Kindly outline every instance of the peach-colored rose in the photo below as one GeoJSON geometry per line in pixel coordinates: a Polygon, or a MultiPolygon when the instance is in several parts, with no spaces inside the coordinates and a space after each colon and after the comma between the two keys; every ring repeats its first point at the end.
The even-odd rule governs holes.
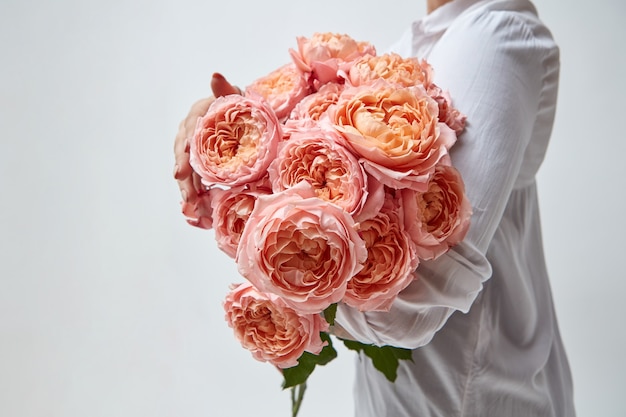
{"type": "Polygon", "coordinates": [[[357,60],[351,68],[348,74],[348,79],[351,85],[356,86],[372,83],[381,78],[392,84],[408,87],[419,85],[423,85],[427,88],[431,81],[430,77],[431,75],[428,64],[413,57],[408,58],[404,58],[395,53],[382,54],[384,55],[372,56],[368,55],[357,60]]]}
{"type": "Polygon", "coordinates": [[[348,281],[360,270],[367,256],[365,244],[358,234],[352,217],[339,207],[316,197],[313,189],[306,182],[279,193],[259,197],[241,237],[236,259],[240,273],[262,291],[275,294],[283,298],[288,305],[300,312],[307,313],[318,313],[343,298],[348,281]]]}
{"type": "Polygon", "coordinates": [[[391,53],[377,56],[365,56],[356,61],[351,68],[347,78],[351,85],[356,86],[372,83],[381,78],[392,84],[399,85],[406,87],[422,85],[429,95],[437,102],[439,109],[438,119],[449,126],[458,135],[464,130],[466,118],[459,110],[452,106],[451,99],[448,93],[444,91],[432,82],[433,76],[433,70],[428,62],[411,57],[404,58],[397,54],[391,53]]]}
{"type": "Polygon", "coordinates": [[[229,95],[216,99],[203,117],[199,118],[194,135],[190,143],[190,164],[202,179],[203,183],[208,186],[216,184],[231,186],[241,185],[258,180],[265,174],[267,168],[276,155],[276,149],[282,135],[280,123],[270,105],[260,98],[245,97],[238,95],[229,95]]]}
{"type": "Polygon", "coordinates": [[[438,107],[436,102],[428,96],[421,86],[402,88],[390,85],[382,79],[373,84],[345,89],[337,104],[329,109],[329,115],[336,128],[342,133],[351,149],[360,156],[366,170],[384,184],[392,188],[410,188],[425,192],[427,183],[437,164],[447,153],[456,140],[456,136],[450,128],[438,121],[438,107]]]}
{"type": "Polygon", "coordinates": [[[318,128],[320,121],[328,119],[327,111],[329,107],[333,105],[337,102],[344,87],[344,84],[329,83],[324,85],[316,92],[309,95],[303,99],[296,105],[283,127],[284,139],[288,141],[292,133],[305,129],[318,128]]]}
{"type": "Polygon", "coordinates": [[[274,110],[279,120],[283,121],[286,119],[296,104],[309,93],[309,87],[306,79],[303,73],[296,68],[295,64],[291,63],[278,68],[269,74],[256,80],[246,88],[245,92],[247,96],[256,95],[262,96],[270,105],[274,110]]]}
{"type": "Polygon", "coordinates": [[[297,365],[299,357],[306,351],[315,354],[319,354],[326,343],[321,340],[320,333],[328,330],[328,324],[319,314],[299,314],[287,305],[277,296],[259,292],[249,282],[233,287],[224,302],[225,316],[229,326],[233,329],[236,337],[245,349],[250,351],[255,359],[263,362],[267,361],[280,368],[288,368],[297,365]]]}
{"type": "Polygon", "coordinates": [[[460,174],[454,167],[442,162],[436,169],[428,184],[427,192],[416,192],[412,190],[402,190],[402,200],[407,230],[417,247],[418,256],[425,260],[436,258],[444,253],[451,247],[459,243],[465,236],[468,230],[472,212],[471,205],[466,196],[464,185],[460,174]]]}
{"type": "Polygon", "coordinates": [[[192,202],[182,202],[181,207],[182,212],[189,224],[193,226],[205,229],[212,229],[213,225],[213,216],[211,204],[212,190],[207,190],[199,193],[196,199],[192,202]]]}
{"type": "Polygon", "coordinates": [[[456,132],[457,136],[461,134],[465,128],[466,120],[466,116],[453,106],[451,98],[448,92],[444,91],[433,82],[434,72],[431,65],[423,59],[420,64],[425,75],[425,79],[423,84],[429,96],[433,98],[438,103],[439,111],[439,120],[456,132]]]}
{"type": "Polygon", "coordinates": [[[349,283],[344,299],[345,303],[362,311],[385,311],[390,308],[398,293],[408,286],[415,278],[414,272],[418,264],[418,259],[415,246],[404,227],[404,221],[401,217],[399,206],[395,201],[395,194],[400,191],[387,189],[385,203],[380,211],[375,217],[360,223],[359,234],[364,239],[368,252],[368,257],[364,267],[349,283]]]}
{"type": "Polygon", "coordinates": [[[216,188],[212,189],[212,198],[211,205],[213,209],[213,226],[218,247],[228,255],[233,258],[235,258],[239,241],[245,225],[254,207],[257,198],[260,193],[242,189],[242,187],[225,190],[216,188]]]}
{"type": "MultiPolygon", "coordinates": [[[[281,143],[277,157],[268,169],[274,193],[279,192],[289,188],[303,181],[308,182],[314,189],[317,197],[337,205],[352,215],[358,214],[365,204],[368,194],[367,177],[357,158],[342,144],[343,140],[335,130],[314,127],[293,132],[289,140],[281,143]]],[[[374,198],[383,198],[382,194],[374,198]]]]}
{"type": "Polygon", "coordinates": [[[290,116],[290,120],[305,120],[309,119],[315,121],[319,121],[331,105],[335,104],[339,99],[340,95],[344,88],[343,84],[329,83],[323,86],[316,92],[307,96],[296,105],[290,116]]]}
{"type": "Polygon", "coordinates": [[[291,48],[290,53],[294,62],[300,70],[311,75],[317,88],[321,85],[330,82],[335,82],[339,80],[338,71],[348,72],[350,67],[355,60],[367,54],[374,55],[376,54],[375,48],[369,42],[358,42],[347,35],[334,33],[315,33],[311,38],[297,37],[298,48],[297,52],[291,48]]]}

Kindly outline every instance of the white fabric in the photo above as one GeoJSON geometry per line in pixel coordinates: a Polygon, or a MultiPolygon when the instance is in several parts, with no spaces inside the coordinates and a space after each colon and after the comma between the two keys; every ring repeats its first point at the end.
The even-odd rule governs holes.
{"type": "Polygon", "coordinates": [[[550,33],[539,20],[532,4],[526,0],[453,0],[414,24],[394,49],[399,53],[427,59],[435,69],[435,83],[450,91],[454,105],[468,116],[468,127],[452,150],[452,161],[462,174],[473,209],[472,225],[466,239],[447,254],[434,261],[422,262],[417,271],[419,279],[404,291],[388,313],[361,313],[344,305],[339,306],[337,322],[355,338],[364,342],[415,348],[412,362],[402,361],[396,383],[391,385],[363,356],[357,362],[355,416],[362,417],[490,416],[497,417],[535,416],[574,417],[571,376],[558,329],[543,254],[535,179],[535,175],[543,159],[552,129],[558,85],[559,53],[550,33]]]}

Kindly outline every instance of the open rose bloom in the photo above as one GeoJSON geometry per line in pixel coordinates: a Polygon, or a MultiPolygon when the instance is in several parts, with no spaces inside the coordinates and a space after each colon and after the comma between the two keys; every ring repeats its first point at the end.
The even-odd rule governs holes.
{"type": "Polygon", "coordinates": [[[409,87],[419,85],[423,85],[426,89],[431,83],[432,73],[428,64],[415,58],[404,58],[399,55],[394,53],[378,55],[366,55],[355,62],[347,75],[348,80],[352,86],[356,86],[374,83],[381,78],[392,84],[396,84],[403,87],[409,87]]]}
{"type": "Polygon", "coordinates": [[[392,54],[377,55],[373,46],[341,34],[323,33],[297,39],[297,48],[290,50],[292,61],[253,81],[245,90],[245,96],[231,95],[216,99],[198,121],[190,145],[190,161],[200,189],[198,199],[181,207],[191,225],[213,230],[218,247],[234,260],[246,283],[234,288],[224,303],[227,320],[239,341],[256,358],[283,368],[295,366],[304,351],[317,355],[324,345],[319,336],[329,329],[321,314],[336,303],[344,303],[363,312],[388,310],[402,291],[416,279],[420,261],[438,258],[463,239],[469,228],[471,209],[460,173],[453,167],[449,153],[465,126],[465,116],[453,106],[450,94],[433,83],[434,69],[425,61],[392,54]]]}
{"type": "Polygon", "coordinates": [[[215,188],[211,190],[212,195],[211,204],[213,216],[215,220],[213,226],[218,247],[230,257],[235,258],[241,235],[248,219],[255,205],[257,197],[267,193],[262,191],[248,190],[240,188],[226,190],[215,188]]]}
{"type": "Polygon", "coordinates": [[[412,57],[406,58],[394,53],[390,53],[378,56],[366,55],[355,62],[345,76],[350,85],[355,86],[365,85],[374,83],[381,79],[398,86],[407,87],[422,85],[427,94],[437,102],[439,110],[438,119],[459,134],[465,129],[466,117],[452,106],[452,102],[449,93],[443,90],[432,82],[433,74],[432,67],[425,61],[412,57]]]}
{"type": "Polygon", "coordinates": [[[268,166],[275,156],[277,144],[282,136],[281,126],[273,109],[264,99],[229,95],[215,100],[203,117],[199,118],[194,135],[190,143],[190,164],[206,186],[218,184],[236,186],[255,181],[265,175],[268,166]]]}
{"type": "Polygon", "coordinates": [[[288,368],[296,365],[299,357],[306,351],[317,355],[325,344],[320,338],[320,332],[328,331],[328,325],[319,314],[300,314],[288,306],[278,297],[274,295],[261,293],[248,283],[244,283],[234,287],[225,299],[224,306],[227,324],[232,327],[236,337],[244,347],[250,351],[255,359],[269,362],[280,368],[288,368]]]}
{"type": "Polygon", "coordinates": [[[268,102],[275,112],[278,119],[285,120],[296,104],[300,102],[309,92],[309,87],[306,79],[303,73],[296,68],[295,64],[291,63],[281,67],[264,77],[258,79],[246,88],[246,95],[260,95],[268,102]]]}
{"type": "Polygon", "coordinates": [[[341,137],[337,131],[317,127],[299,130],[290,135],[290,139],[282,143],[277,157],[269,167],[270,179],[274,192],[280,192],[292,187],[303,181],[308,182],[313,188],[317,197],[337,205],[351,215],[358,215],[365,205],[368,198],[377,198],[368,194],[368,181],[366,173],[355,155],[350,152],[344,145],[341,137]]]}
{"type": "Polygon", "coordinates": [[[242,234],[236,259],[240,273],[259,289],[282,297],[286,304],[303,313],[319,313],[334,303],[340,302],[344,297],[349,280],[361,270],[367,256],[365,244],[358,234],[353,218],[342,208],[316,196],[314,190],[304,182],[279,193],[259,197],[242,234]]]}
{"type": "Polygon", "coordinates": [[[360,228],[360,235],[365,242],[368,254],[364,267],[348,284],[348,288],[344,299],[345,303],[362,311],[385,311],[389,309],[398,293],[408,286],[415,278],[414,273],[419,261],[416,251],[416,247],[406,230],[401,208],[395,190],[387,190],[384,203],[376,216],[361,223],[360,228]]]}
{"type": "Polygon", "coordinates": [[[454,167],[442,163],[436,169],[428,184],[426,192],[418,192],[407,189],[402,191],[405,221],[409,225],[408,231],[417,248],[420,258],[425,260],[434,259],[446,252],[449,248],[459,243],[465,236],[468,230],[472,211],[471,206],[465,194],[465,188],[460,174],[454,167]]]}
{"type": "Polygon", "coordinates": [[[329,110],[329,115],[335,127],[345,138],[348,145],[361,159],[366,170],[384,184],[392,188],[409,188],[423,191],[436,166],[456,141],[457,137],[452,130],[438,119],[438,105],[425,91],[421,86],[413,87],[398,87],[379,80],[377,83],[355,87],[344,90],[337,104],[329,110]]]}
{"type": "Polygon", "coordinates": [[[295,123],[311,120],[313,125],[320,120],[326,113],[329,107],[337,102],[344,87],[342,84],[332,83],[324,85],[316,92],[307,96],[296,105],[290,117],[289,122],[297,122],[295,123]]]}

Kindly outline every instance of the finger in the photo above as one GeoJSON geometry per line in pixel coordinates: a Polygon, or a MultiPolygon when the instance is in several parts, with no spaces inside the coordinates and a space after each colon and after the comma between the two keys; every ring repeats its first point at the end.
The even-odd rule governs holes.
{"type": "Polygon", "coordinates": [[[183,202],[190,203],[194,203],[198,198],[201,193],[207,189],[202,183],[199,175],[192,171],[189,176],[182,180],[179,180],[178,183],[182,198],[183,202]]]}
{"type": "Polygon", "coordinates": [[[189,164],[189,142],[194,131],[198,118],[205,114],[213,100],[215,99],[211,97],[200,100],[193,104],[187,117],[180,123],[178,132],[175,138],[174,147],[175,161],[174,176],[177,180],[181,180],[187,178],[193,170],[189,164]]]}
{"type": "Polygon", "coordinates": [[[198,196],[198,192],[196,191],[194,187],[192,175],[191,175],[186,178],[182,180],[177,181],[181,195],[182,201],[186,203],[193,203],[197,200],[198,196]]]}
{"type": "Polygon", "coordinates": [[[194,190],[198,193],[206,189],[205,188],[205,187],[201,180],[201,178],[197,173],[193,172],[191,175],[192,182],[194,190]]]}
{"type": "Polygon", "coordinates": [[[184,120],[183,119],[179,125],[179,129],[175,138],[174,147],[174,153],[178,158],[178,155],[188,151],[189,143],[188,145],[189,138],[192,134],[198,118],[204,114],[205,114],[213,100],[213,98],[207,98],[198,101],[192,105],[188,114],[184,120]]]}
{"type": "MultiPolygon", "coordinates": [[[[207,112],[208,109],[215,99],[214,97],[210,97],[198,101],[192,106],[188,115],[184,121],[184,127],[186,131],[186,140],[189,141],[195,130],[198,118],[204,116],[207,112]]],[[[187,149],[188,151],[188,144],[187,149]]]]}
{"type": "Polygon", "coordinates": [[[224,76],[219,73],[214,73],[212,77],[211,84],[211,88],[215,97],[219,97],[231,94],[241,94],[241,90],[237,87],[232,85],[226,80],[224,76]]]}
{"type": "Polygon", "coordinates": [[[174,169],[174,179],[181,180],[186,178],[192,173],[192,169],[189,163],[189,150],[187,134],[183,121],[180,126],[175,138],[174,147],[175,166],[174,169]]]}

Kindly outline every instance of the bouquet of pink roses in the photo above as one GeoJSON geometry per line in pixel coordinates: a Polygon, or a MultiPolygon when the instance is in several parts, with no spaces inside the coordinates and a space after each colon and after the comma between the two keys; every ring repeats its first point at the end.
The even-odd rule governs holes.
{"type": "MultiPolygon", "coordinates": [[[[471,210],[459,172],[452,165],[448,153],[465,126],[465,117],[452,106],[449,96],[432,82],[432,70],[427,62],[391,54],[377,55],[373,46],[344,35],[325,33],[298,39],[296,50],[290,50],[292,62],[251,83],[243,94],[218,97],[199,120],[190,143],[190,164],[202,183],[202,191],[193,204],[183,203],[183,211],[192,225],[214,229],[218,247],[234,259],[246,283],[233,286],[224,303],[227,321],[243,346],[258,360],[270,362],[282,370],[286,387],[293,387],[293,415],[297,415],[306,380],[316,366],[325,364],[336,356],[329,334],[338,302],[362,311],[387,311],[399,293],[418,277],[416,270],[420,261],[438,257],[463,239],[469,225],[471,210]]],[[[389,346],[379,347],[344,341],[349,348],[363,351],[390,380],[395,380],[398,359],[410,359],[410,351],[389,346]]]]}

